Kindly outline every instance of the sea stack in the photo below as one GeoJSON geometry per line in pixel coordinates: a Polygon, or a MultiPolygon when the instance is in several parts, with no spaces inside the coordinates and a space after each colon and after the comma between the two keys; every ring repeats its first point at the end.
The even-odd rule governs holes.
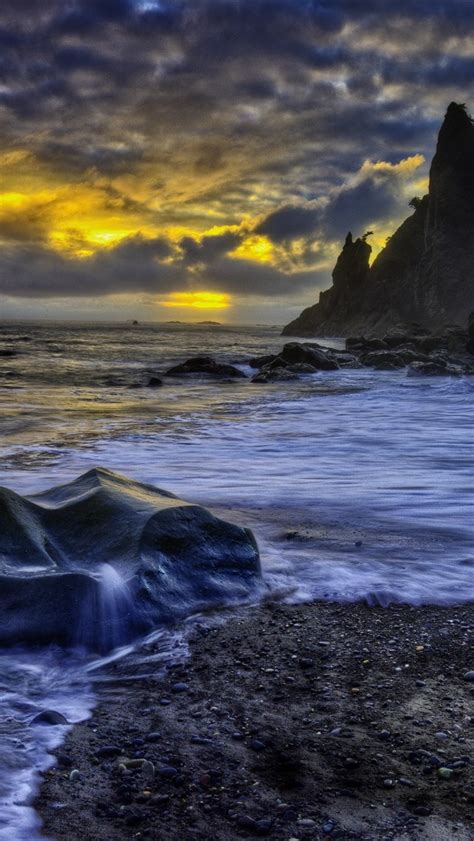
{"type": "Polygon", "coordinates": [[[466,326],[469,314],[474,308],[474,125],[463,104],[450,103],[439,134],[436,152],[430,168],[429,195],[413,201],[414,211],[395,232],[370,267],[370,247],[364,237],[355,239],[348,235],[332,275],[333,286],[320,294],[319,302],[303,311],[300,316],[284,328],[283,334],[300,336],[366,334],[381,335],[399,323],[415,321],[433,331],[451,322],[466,326]]]}

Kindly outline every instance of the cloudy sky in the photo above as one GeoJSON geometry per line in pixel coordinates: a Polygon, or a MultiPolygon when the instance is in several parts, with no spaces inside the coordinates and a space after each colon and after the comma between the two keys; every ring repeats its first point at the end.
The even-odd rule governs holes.
{"type": "Polygon", "coordinates": [[[452,99],[474,106],[474,2],[463,0],[155,0],[2,0],[0,7],[0,312],[7,317],[173,319],[284,323],[318,298],[318,290],[329,286],[332,267],[349,228],[357,236],[370,229],[374,255],[408,211],[408,200],[427,191],[427,176],[440,122],[452,99]]]}

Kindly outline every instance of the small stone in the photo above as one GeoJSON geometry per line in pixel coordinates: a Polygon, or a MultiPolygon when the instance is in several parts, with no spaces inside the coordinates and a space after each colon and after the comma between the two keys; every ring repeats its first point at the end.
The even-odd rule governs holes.
{"type": "Polygon", "coordinates": [[[407,778],[403,777],[400,777],[398,781],[400,784],[406,787],[414,787],[415,783],[411,780],[407,778]]]}
{"type": "Polygon", "coordinates": [[[121,748],[115,745],[106,745],[97,749],[94,754],[96,758],[112,758],[121,754],[122,752],[121,748]]]}
{"type": "Polygon", "coordinates": [[[134,758],[128,759],[123,760],[122,764],[128,769],[135,770],[143,767],[146,762],[146,760],[142,758],[134,758]]]}
{"type": "Polygon", "coordinates": [[[169,699],[163,698],[159,700],[160,705],[163,706],[167,706],[171,704],[171,702],[169,699]]]}
{"type": "Polygon", "coordinates": [[[272,820],[264,818],[256,821],[256,827],[259,835],[267,835],[271,833],[273,827],[272,820]]]}
{"type": "Polygon", "coordinates": [[[188,692],[189,690],[189,685],[186,683],[182,682],[178,682],[172,685],[172,691],[176,693],[188,692]]]}
{"type": "Polygon", "coordinates": [[[263,742],[258,739],[251,739],[249,743],[249,745],[250,749],[256,752],[260,752],[264,750],[265,750],[266,746],[263,742]]]}
{"type": "Polygon", "coordinates": [[[72,782],[76,782],[82,780],[82,775],[78,769],[74,769],[70,772],[69,776],[69,780],[72,782]]]}
{"type": "Polygon", "coordinates": [[[388,789],[393,788],[395,784],[395,781],[391,778],[385,778],[383,782],[383,786],[388,789]]]}
{"type": "Polygon", "coordinates": [[[316,825],[315,821],[309,818],[305,818],[298,820],[298,826],[303,827],[312,827],[316,825]]]}
{"type": "Polygon", "coordinates": [[[145,738],[146,742],[148,742],[152,743],[157,742],[162,738],[162,734],[157,731],[156,731],[149,733],[145,738]]]}
{"type": "Polygon", "coordinates": [[[324,833],[329,834],[333,831],[335,825],[332,821],[328,821],[323,824],[322,829],[324,833]]]}
{"type": "Polygon", "coordinates": [[[449,739],[448,734],[442,731],[439,731],[434,734],[436,739],[440,741],[443,741],[449,739]]]}
{"type": "Polygon", "coordinates": [[[449,780],[452,778],[453,774],[454,773],[452,769],[445,767],[440,767],[437,772],[439,777],[444,780],[449,780]]]}
{"type": "Polygon", "coordinates": [[[163,766],[158,769],[158,775],[165,779],[170,779],[175,778],[178,774],[178,770],[171,766],[163,766]]]}
{"type": "Polygon", "coordinates": [[[469,671],[464,674],[463,679],[468,682],[474,682],[474,671],[469,671]]]}
{"type": "Polygon", "coordinates": [[[427,817],[431,814],[431,810],[432,811],[430,807],[426,805],[418,805],[413,808],[413,813],[418,816],[423,817],[427,817]]]}
{"type": "Polygon", "coordinates": [[[257,829],[257,823],[254,819],[247,815],[239,815],[236,822],[239,827],[255,832],[257,829]]]}

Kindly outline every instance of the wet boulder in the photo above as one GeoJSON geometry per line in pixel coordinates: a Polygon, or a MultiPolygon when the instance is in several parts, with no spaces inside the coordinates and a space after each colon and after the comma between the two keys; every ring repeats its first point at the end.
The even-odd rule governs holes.
{"type": "Polygon", "coordinates": [[[359,359],[362,364],[367,367],[375,368],[379,370],[391,370],[403,368],[406,364],[402,355],[392,351],[385,351],[381,350],[362,355],[359,359]]]}
{"type": "Polygon", "coordinates": [[[291,342],[285,345],[279,355],[286,363],[294,364],[295,363],[303,363],[311,365],[317,370],[337,370],[339,366],[335,360],[317,344],[291,342]]]}
{"type": "Polygon", "coordinates": [[[362,350],[365,352],[369,352],[379,350],[387,350],[389,346],[383,339],[377,338],[366,338],[354,346],[357,350],[362,350]]]}
{"type": "Polygon", "coordinates": [[[404,346],[398,347],[396,352],[398,356],[402,358],[406,365],[407,365],[413,362],[431,362],[431,357],[427,354],[422,353],[421,351],[417,351],[413,345],[410,346],[404,346]]]}
{"type": "Polygon", "coordinates": [[[409,376],[460,376],[467,372],[464,367],[459,365],[451,364],[446,361],[441,359],[425,362],[417,361],[410,364],[407,372],[409,376]]]}
{"type": "Polygon", "coordinates": [[[266,366],[257,374],[253,376],[250,382],[260,384],[298,380],[301,376],[308,375],[313,375],[317,372],[314,367],[305,363],[285,364],[283,360],[277,358],[275,361],[266,366]]]}
{"type": "Polygon", "coordinates": [[[248,362],[249,366],[255,369],[259,369],[273,362],[277,357],[275,354],[268,354],[270,355],[265,355],[258,357],[251,358],[248,362]]]}
{"type": "Polygon", "coordinates": [[[188,503],[163,490],[134,481],[100,468],[92,470],[70,483],[33,496],[23,497],[7,489],[0,489],[0,644],[37,643],[81,644],[96,650],[105,651],[161,624],[213,605],[245,600],[262,585],[258,548],[251,531],[221,520],[200,506],[188,503]]]}
{"type": "Polygon", "coordinates": [[[234,366],[227,364],[217,362],[212,357],[202,356],[190,358],[183,363],[175,366],[171,368],[166,372],[166,376],[178,376],[198,374],[218,378],[246,378],[246,375],[240,370],[234,366]]]}

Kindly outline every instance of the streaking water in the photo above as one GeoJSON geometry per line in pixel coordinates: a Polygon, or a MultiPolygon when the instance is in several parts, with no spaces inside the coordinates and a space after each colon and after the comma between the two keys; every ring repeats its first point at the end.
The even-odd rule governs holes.
{"type": "Polygon", "coordinates": [[[104,562],[99,567],[99,584],[98,591],[93,591],[91,595],[91,601],[84,604],[82,608],[82,615],[76,635],[77,642],[84,646],[93,648],[98,646],[101,651],[106,652],[124,645],[129,638],[128,628],[133,616],[133,608],[132,599],[127,582],[114,567],[104,562]]]}
{"type": "MultiPolygon", "coordinates": [[[[253,527],[259,542],[267,581],[277,591],[291,593],[292,599],[321,597],[442,604],[474,599],[474,467],[473,418],[474,378],[407,379],[405,372],[345,371],[319,373],[297,382],[260,387],[245,381],[222,383],[189,380],[171,381],[160,389],[132,388],[175,363],[197,353],[209,353],[249,371],[245,364],[248,357],[279,349],[284,344],[276,329],[159,326],[34,326],[10,325],[0,346],[21,348],[22,356],[0,360],[1,482],[22,493],[31,493],[72,478],[97,464],[168,489],[189,500],[212,506],[222,515],[253,527]],[[27,336],[30,342],[13,341],[27,336]]],[[[126,607],[124,585],[105,571],[102,612],[108,611],[109,642],[120,643],[120,622],[126,607]]],[[[11,829],[8,841],[33,836],[29,831],[11,829]]],[[[0,755],[0,787],[9,777],[0,755]]],[[[41,664],[43,654],[24,655],[41,664]]],[[[6,710],[13,710],[14,701],[7,697],[6,710]]],[[[6,671],[16,663],[3,660],[6,671]]],[[[56,708],[65,713],[60,697],[56,708]]]]}
{"type": "Polygon", "coordinates": [[[46,651],[27,651],[23,649],[8,649],[0,652],[0,841],[28,841],[39,837],[40,822],[31,805],[32,792],[37,781],[38,772],[47,768],[52,764],[52,757],[47,753],[59,745],[70,727],[60,726],[31,725],[31,721],[37,713],[43,710],[56,710],[61,712],[69,722],[73,723],[87,718],[94,703],[94,696],[83,670],[83,659],[73,652],[66,653],[53,649],[46,651]]]}

